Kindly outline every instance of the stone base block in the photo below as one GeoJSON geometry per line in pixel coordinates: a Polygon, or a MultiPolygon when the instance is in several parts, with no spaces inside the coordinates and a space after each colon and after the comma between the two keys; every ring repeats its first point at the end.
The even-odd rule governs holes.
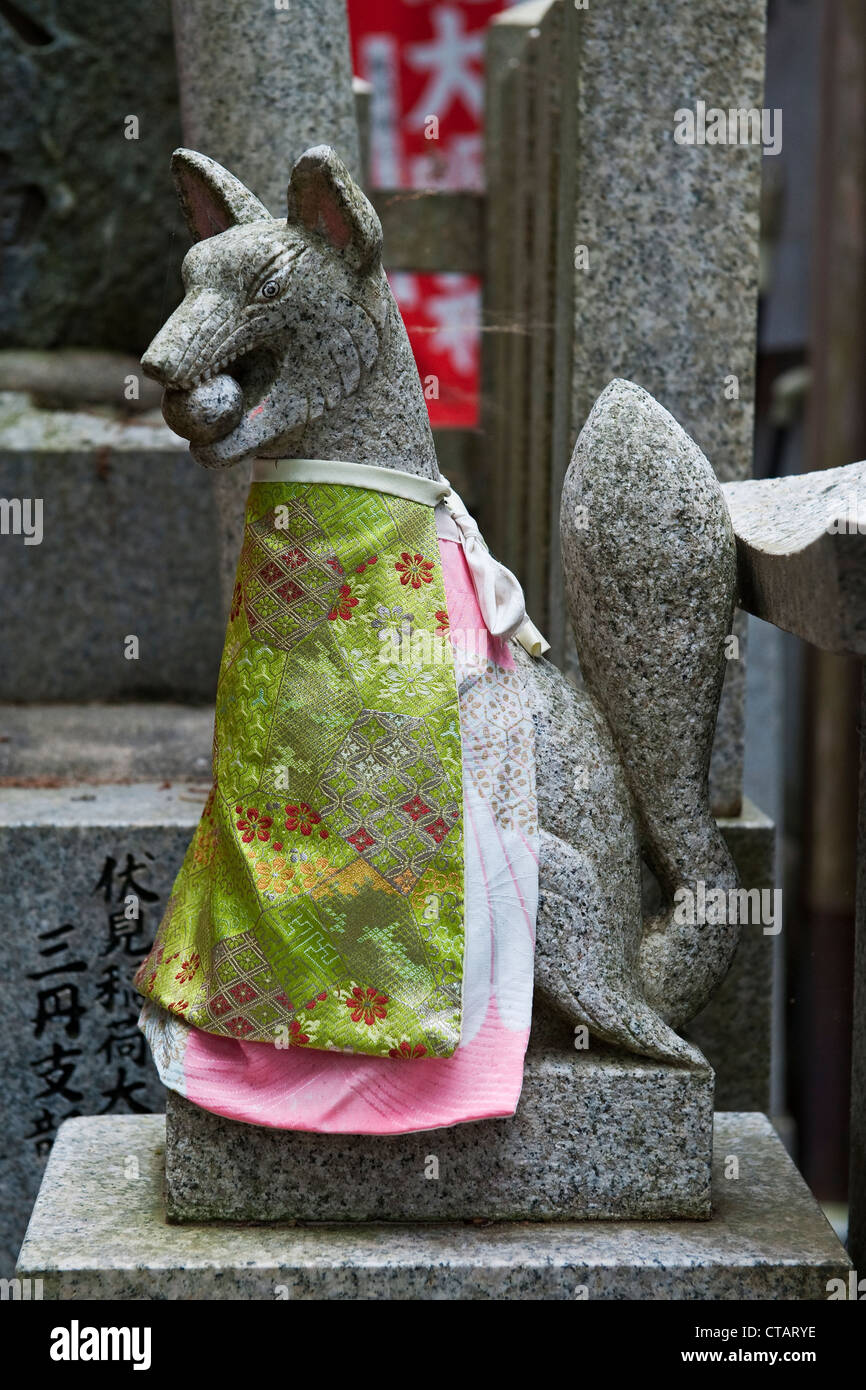
{"type": "Polygon", "coordinates": [[[712,1072],[688,1071],[598,1048],[586,1053],[550,1054],[527,1058],[522,1096],[515,1116],[393,1137],[314,1134],[254,1127],[218,1117],[169,1092],[166,1125],[166,1199],[168,1218],[173,1221],[361,1221],[493,1219],[619,1219],[708,1218],[710,1211],[713,1098],[712,1072]]]}
{"type": "Polygon", "coordinates": [[[612,1299],[616,1300],[825,1299],[830,1278],[846,1278],[851,1263],[764,1115],[717,1115],[712,1218],[707,1222],[435,1224],[295,1227],[171,1225],[166,1222],[163,1198],[164,1120],[159,1115],[72,1119],[63,1126],[52,1154],[19,1259],[18,1277],[42,1279],[45,1298],[91,1300],[370,1299],[612,1299]],[[732,1156],[738,1160],[739,1177],[729,1177],[732,1156]]]}

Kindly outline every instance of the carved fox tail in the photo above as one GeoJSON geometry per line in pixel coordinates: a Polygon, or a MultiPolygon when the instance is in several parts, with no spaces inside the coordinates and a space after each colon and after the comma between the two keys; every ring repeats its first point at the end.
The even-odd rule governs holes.
{"type": "Polygon", "coordinates": [[[723,492],[706,458],[672,416],[638,385],[615,379],[599,396],[578,439],[563,489],[561,531],[567,594],[582,672],[591,696],[606,716],[633,799],[643,851],[661,886],[665,910],[643,923],[637,950],[637,981],[646,1006],[673,1028],[680,1028],[701,1010],[730,967],[739,930],[721,904],[738,884],[734,867],[710,810],[708,791],[709,762],[725,667],[725,639],[732,629],[737,551],[723,492]]]}

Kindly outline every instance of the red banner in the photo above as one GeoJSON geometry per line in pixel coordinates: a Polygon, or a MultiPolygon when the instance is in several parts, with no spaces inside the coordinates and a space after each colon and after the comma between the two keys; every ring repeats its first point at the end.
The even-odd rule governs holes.
{"type": "MultiPolygon", "coordinates": [[[[455,3],[438,3],[434,0],[348,0],[354,70],[371,84],[371,162],[373,187],[475,189],[483,188],[483,72],[484,32],[491,17],[505,7],[502,0],[459,0],[455,3]]],[[[434,425],[472,427],[477,423],[478,401],[480,284],[477,277],[468,275],[395,273],[389,277],[406,323],[434,425]]]]}

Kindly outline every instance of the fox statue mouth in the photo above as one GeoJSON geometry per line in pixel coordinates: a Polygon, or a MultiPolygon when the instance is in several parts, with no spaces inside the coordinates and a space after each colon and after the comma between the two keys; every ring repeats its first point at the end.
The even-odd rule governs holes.
{"type": "MultiPolygon", "coordinates": [[[[214,447],[228,442],[244,421],[263,412],[280,375],[281,361],[275,350],[257,345],[244,351],[218,358],[202,369],[169,380],[158,371],[149,371],[165,386],[162,408],[165,421],[175,433],[188,440],[195,455],[201,463],[211,467],[228,466],[250,452],[250,441],[238,439],[238,448],[218,449],[214,447]]],[[[145,372],[149,365],[145,359],[145,372]]]]}
{"type": "MultiPolygon", "coordinates": [[[[246,394],[259,384],[263,372],[271,368],[271,385],[276,375],[278,364],[277,354],[263,345],[256,344],[231,351],[209,363],[206,367],[166,380],[158,372],[150,373],[161,379],[167,391],[175,391],[182,394],[190,392],[217,376],[227,375],[234,379],[246,394]]],[[[145,357],[143,370],[148,371],[148,365],[145,357]]],[[[255,401],[251,400],[249,405],[255,405],[255,401]]]]}

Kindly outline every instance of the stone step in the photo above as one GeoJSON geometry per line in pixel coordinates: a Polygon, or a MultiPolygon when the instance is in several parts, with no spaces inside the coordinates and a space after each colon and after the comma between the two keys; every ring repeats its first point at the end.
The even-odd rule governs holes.
{"type": "Polygon", "coordinates": [[[207,1112],[171,1092],[166,1099],[166,1211],[171,1222],[246,1221],[563,1220],[708,1219],[713,1121],[713,1073],[667,1066],[592,1044],[590,1051],[528,1056],[521,1097],[515,1116],[398,1136],[324,1135],[247,1126],[207,1112]]]}
{"type": "Polygon", "coordinates": [[[29,1225],[16,1270],[20,1279],[42,1279],[45,1299],[134,1300],[489,1299],[520,1300],[825,1300],[830,1279],[848,1280],[851,1263],[764,1115],[716,1115],[712,1219],[706,1221],[453,1224],[443,1223],[313,1226],[168,1225],[163,1199],[164,1121],[160,1115],[109,1116],[69,1121],[60,1132],[29,1225]]]}
{"type": "Polygon", "coordinates": [[[213,729],[213,706],[196,707],[172,703],[126,701],[113,704],[0,704],[0,786],[45,787],[85,783],[140,782],[151,779],[210,779],[213,729]]]}

